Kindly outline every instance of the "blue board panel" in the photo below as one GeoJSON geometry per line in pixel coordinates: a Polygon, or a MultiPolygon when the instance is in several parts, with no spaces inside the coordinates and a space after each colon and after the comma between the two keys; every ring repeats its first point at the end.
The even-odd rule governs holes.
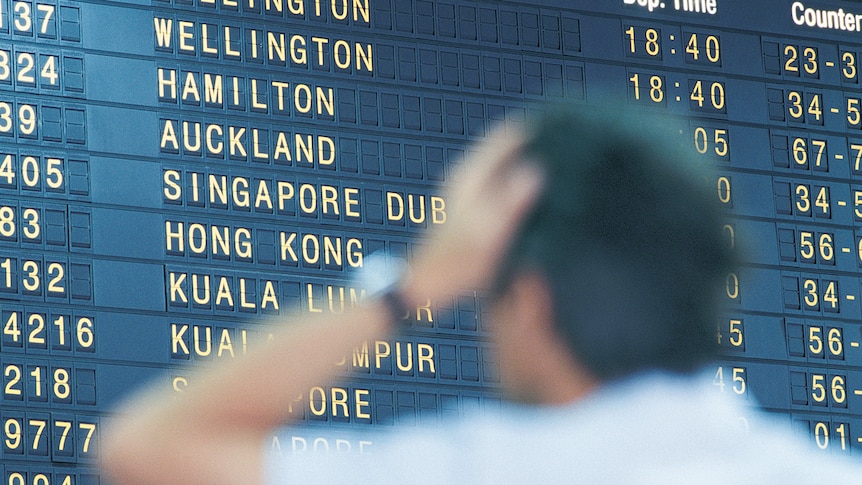
{"type": "MultiPolygon", "coordinates": [[[[544,0],[528,2],[388,0],[270,2],[175,0],[113,2],[0,0],[0,349],[3,372],[0,418],[6,424],[0,472],[6,483],[95,483],[99,433],[114,403],[145,382],[182,391],[194,365],[244,354],[273,316],[342,311],[360,299],[364,289],[351,285],[349,274],[377,249],[410,257],[425,230],[446,222],[447,200],[439,194],[471,143],[499,123],[524,124],[536,101],[572,99],[588,103],[624,102],[680,118],[680,140],[698,161],[716,165],[715,194],[731,215],[725,233],[740,252],[744,267],[726,278],[726,307],[716,326],[716,343],[726,358],[714,368],[715,390],[758,400],[824,449],[859,454],[862,435],[862,279],[862,98],[859,94],[861,42],[856,31],[810,26],[797,4],[786,0],[755,2],[603,2],[544,0]]],[[[414,309],[408,330],[392,340],[368,342],[344,359],[339,383],[316,386],[291,409],[309,428],[279,437],[285,449],[368,447],[363,439],[337,433],[423,423],[466,410],[499,406],[497,361],[486,341],[487,305],[483,295],[467,294],[414,309]]],[[[827,8],[857,14],[858,3],[837,1],[827,8]]]]}

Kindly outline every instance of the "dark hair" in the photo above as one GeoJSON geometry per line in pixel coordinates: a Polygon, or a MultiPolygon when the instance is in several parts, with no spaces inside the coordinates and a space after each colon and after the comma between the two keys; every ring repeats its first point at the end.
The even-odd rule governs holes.
{"type": "Polygon", "coordinates": [[[722,224],[716,195],[707,189],[709,177],[696,158],[681,154],[681,137],[670,138],[677,124],[629,111],[567,106],[540,115],[528,137],[524,154],[545,168],[547,177],[543,195],[515,238],[496,283],[497,292],[503,291],[516,273],[527,270],[543,274],[552,290],[556,326],[577,360],[599,379],[608,380],[651,368],[690,372],[712,357],[715,347],[718,292],[732,266],[728,239],[722,236],[722,224]]]}

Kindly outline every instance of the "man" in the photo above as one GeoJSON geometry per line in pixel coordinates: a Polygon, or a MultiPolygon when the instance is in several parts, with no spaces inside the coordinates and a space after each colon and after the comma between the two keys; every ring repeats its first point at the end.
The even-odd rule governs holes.
{"type": "Polygon", "coordinates": [[[596,111],[570,108],[546,113],[527,131],[499,132],[484,143],[451,187],[449,221],[429,238],[400,282],[350,312],[290,324],[248,358],[198,374],[186,394],[174,400],[157,392],[132,401],[103,442],[105,472],[119,483],[289,483],[296,481],[515,483],[567,482],[600,483],[797,483],[846,477],[860,469],[816,454],[767,424],[767,433],[748,433],[738,422],[751,411],[718,393],[698,370],[712,358],[717,290],[732,265],[714,202],[699,171],[653,128],[661,124],[620,110],[615,117],[596,111]],[[290,456],[271,461],[263,452],[267,435],[286,420],[286,411],[294,397],[332,374],[333,364],[362,341],[384,338],[397,328],[397,317],[407,306],[451,296],[467,288],[489,289],[493,296],[492,343],[498,350],[504,392],[516,403],[497,416],[472,418],[443,427],[393,436],[367,456],[290,456]]]}

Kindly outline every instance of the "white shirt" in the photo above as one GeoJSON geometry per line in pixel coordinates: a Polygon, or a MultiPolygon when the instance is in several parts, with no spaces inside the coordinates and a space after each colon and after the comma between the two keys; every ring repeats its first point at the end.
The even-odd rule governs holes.
{"type": "Polygon", "coordinates": [[[799,437],[774,417],[764,415],[745,402],[718,391],[704,376],[681,377],[653,372],[605,386],[583,400],[563,407],[507,406],[497,415],[468,417],[436,428],[400,428],[382,438],[375,438],[370,454],[318,453],[285,454],[269,457],[266,475],[270,484],[307,483],[651,483],[746,484],[843,483],[862,481],[862,464],[812,448],[813,439],[799,437]]]}

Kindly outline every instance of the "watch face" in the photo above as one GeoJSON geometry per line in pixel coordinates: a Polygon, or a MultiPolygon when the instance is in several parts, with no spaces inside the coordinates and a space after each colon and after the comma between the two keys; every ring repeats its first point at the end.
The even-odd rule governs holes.
{"type": "Polygon", "coordinates": [[[406,264],[402,259],[390,256],[381,250],[368,256],[364,260],[362,269],[356,275],[355,281],[365,292],[367,298],[374,298],[379,296],[397,284],[403,273],[406,264]]]}

